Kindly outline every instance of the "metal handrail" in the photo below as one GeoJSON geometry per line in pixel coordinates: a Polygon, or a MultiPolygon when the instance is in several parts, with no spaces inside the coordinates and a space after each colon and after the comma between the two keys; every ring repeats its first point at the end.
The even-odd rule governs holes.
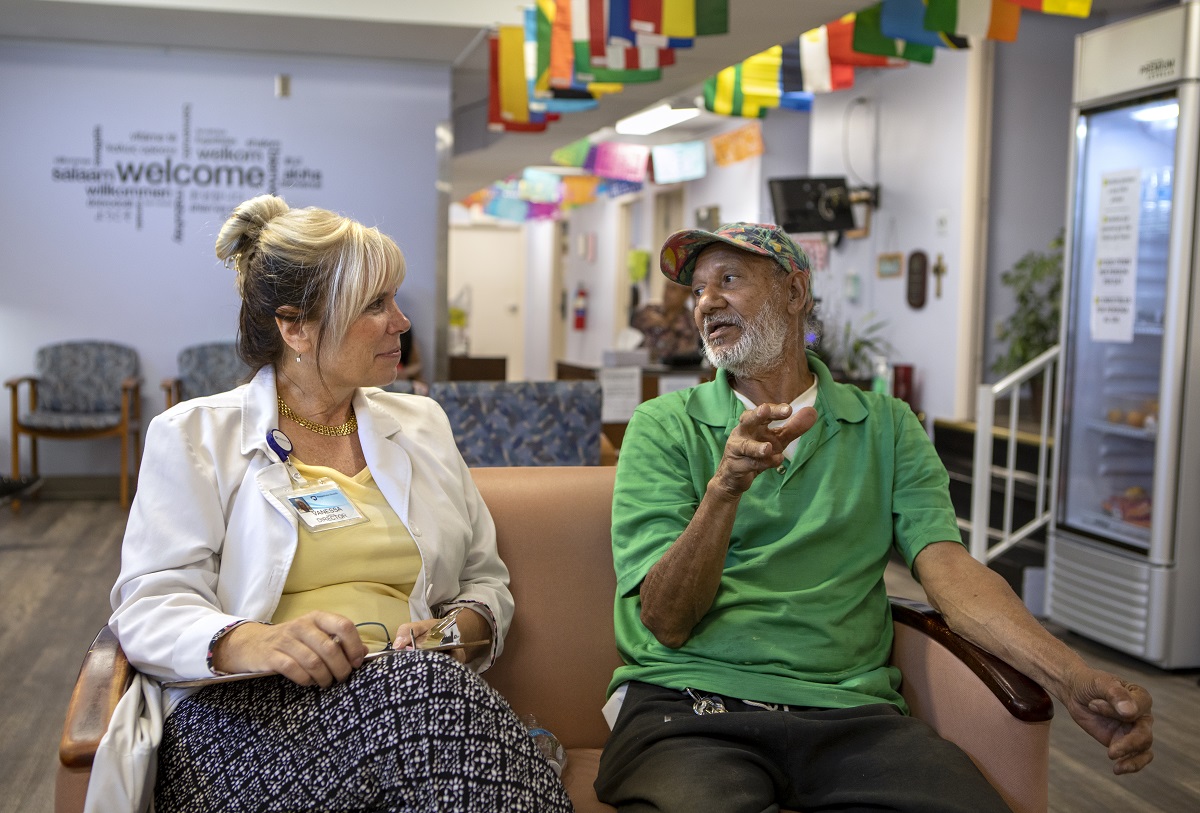
{"type": "Polygon", "coordinates": [[[976,425],[972,485],[971,519],[969,524],[971,556],[986,564],[1050,522],[1053,508],[1047,499],[1050,474],[1050,431],[1053,426],[1054,378],[1060,357],[1060,348],[1057,344],[994,384],[979,386],[976,403],[976,425]],[[1034,518],[1016,530],[1012,529],[1016,476],[1016,458],[1020,386],[1039,375],[1043,376],[1043,399],[1040,418],[1034,518]],[[991,495],[993,471],[993,438],[996,400],[1009,395],[1009,410],[1007,456],[998,476],[1004,479],[1004,510],[1001,529],[990,526],[991,495]]]}

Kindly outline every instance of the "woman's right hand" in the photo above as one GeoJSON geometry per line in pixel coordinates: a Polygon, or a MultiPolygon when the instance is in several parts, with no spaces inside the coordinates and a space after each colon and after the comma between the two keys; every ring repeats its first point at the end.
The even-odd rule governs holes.
{"type": "Polygon", "coordinates": [[[241,624],[218,640],[213,652],[212,665],[218,671],[228,673],[251,672],[275,672],[300,685],[317,685],[324,687],[346,680],[353,669],[361,665],[368,651],[351,619],[332,613],[313,611],[293,620],[273,625],[251,622],[241,624]]]}

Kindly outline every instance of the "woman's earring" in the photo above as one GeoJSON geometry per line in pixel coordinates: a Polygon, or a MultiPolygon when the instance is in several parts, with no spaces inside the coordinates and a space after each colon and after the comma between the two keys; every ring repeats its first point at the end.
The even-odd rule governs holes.
{"type": "Polygon", "coordinates": [[[301,362],[301,354],[297,353],[296,358],[296,362],[299,363],[301,362]]]}

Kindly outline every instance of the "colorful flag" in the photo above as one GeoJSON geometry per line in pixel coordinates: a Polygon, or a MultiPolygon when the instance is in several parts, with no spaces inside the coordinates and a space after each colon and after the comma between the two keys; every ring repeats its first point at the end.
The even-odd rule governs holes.
{"type": "Polygon", "coordinates": [[[930,64],[934,57],[934,47],[910,42],[883,35],[880,25],[882,2],[856,12],[852,42],[853,50],[860,53],[902,58],[906,60],[930,64]]]}
{"type": "Polygon", "coordinates": [[[811,110],[814,94],[805,90],[799,39],[793,39],[781,45],[780,87],[779,107],[801,111],[811,110]]]}
{"type": "MultiPolygon", "coordinates": [[[[547,126],[545,114],[530,117],[524,72],[524,31],[522,27],[508,26],[520,36],[520,43],[516,47],[515,61],[512,52],[514,46],[510,43],[508,49],[508,67],[502,82],[500,31],[493,31],[488,41],[489,55],[488,129],[493,131],[534,132],[544,131],[547,126]],[[519,81],[514,80],[513,75],[519,67],[519,81]]],[[[511,31],[507,39],[513,40],[511,31]]]]}
{"type": "Polygon", "coordinates": [[[840,20],[829,23],[825,26],[828,50],[831,63],[864,67],[901,67],[907,64],[906,60],[895,57],[861,53],[854,49],[853,42],[855,27],[855,13],[844,15],[840,20]]]}
{"type": "Polygon", "coordinates": [[[668,48],[673,49],[693,47],[693,37],[672,37],[664,33],[664,6],[674,0],[630,0],[630,26],[634,33],[635,44],[641,47],[668,48]]]}
{"type": "Polygon", "coordinates": [[[1015,41],[1018,33],[1021,9],[1011,0],[925,0],[926,6],[924,25],[927,30],[945,32],[964,37],[976,37],[1008,42],[1015,41]]]}
{"type": "Polygon", "coordinates": [[[662,34],[670,38],[693,38],[697,35],[696,24],[696,0],[662,0],[662,34]]]}
{"type": "Polygon", "coordinates": [[[551,23],[550,66],[549,64],[549,83],[552,88],[568,89],[573,85],[573,48],[571,26],[571,15],[572,7],[571,0],[555,0],[554,5],[555,11],[551,23]]]}
{"type": "Polygon", "coordinates": [[[726,166],[762,154],[764,150],[760,124],[754,122],[729,132],[723,133],[712,138],[710,142],[714,151],[714,162],[719,166],[726,166]]]}
{"type": "Polygon", "coordinates": [[[525,8],[525,63],[529,109],[534,116],[540,113],[557,114],[583,111],[597,108],[598,104],[594,96],[585,91],[556,90],[550,87],[549,71],[552,22],[556,12],[554,0],[537,0],[537,6],[525,8]]]}
{"type": "Polygon", "coordinates": [[[940,31],[930,31],[925,28],[924,22],[926,7],[923,0],[881,0],[880,29],[884,36],[896,39],[901,39],[911,44],[917,44],[955,49],[969,48],[967,41],[960,37],[940,31]]]}
{"type": "Polygon", "coordinates": [[[1092,0],[1012,0],[1019,6],[1043,13],[1064,16],[1071,16],[1084,18],[1090,15],[1092,0]]]}
{"type": "Polygon", "coordinates": [[[729,30],[729,17],[728,0],[695,0],[695,35],[700,36],[727,34],[729,30]]]}
{"type": "Polygon", "coordinates": [[[572,0],[571,21],[574,50],[574,75],[577,83],[639,83],[661,80],[661,71],[657,68],[638,68],[610,69],[608,65],[606,14],[607,10],[606,0],[572,0]]]}
{"type": "Polygon", "coordinates": [[[829,52],[826,27],[821,26],[803,33],[799,39],[801,63],[804,80],[804,90],[814,93],[823,93],[854,87],[854,66],[832,62],[829,52]]]}

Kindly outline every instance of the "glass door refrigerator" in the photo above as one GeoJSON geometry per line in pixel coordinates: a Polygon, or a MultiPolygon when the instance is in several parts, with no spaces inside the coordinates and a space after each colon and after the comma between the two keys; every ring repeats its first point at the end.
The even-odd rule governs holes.
{"type": "Polygon", "coordinates": [[[1050,534],[1047,607],[1050,619],[1071,630],[1167,669],[1200,666],[1200,286],[1197,282],[1197,157],[1200,150],[1200,4],[1193,1],[1086,33],[1077,38],[1072,123],[1074,129],[1067,221],[1062,341],[1063,367],[1058,394],[1062,408],[1056,433],[1056,507],[1050,534]]]}

